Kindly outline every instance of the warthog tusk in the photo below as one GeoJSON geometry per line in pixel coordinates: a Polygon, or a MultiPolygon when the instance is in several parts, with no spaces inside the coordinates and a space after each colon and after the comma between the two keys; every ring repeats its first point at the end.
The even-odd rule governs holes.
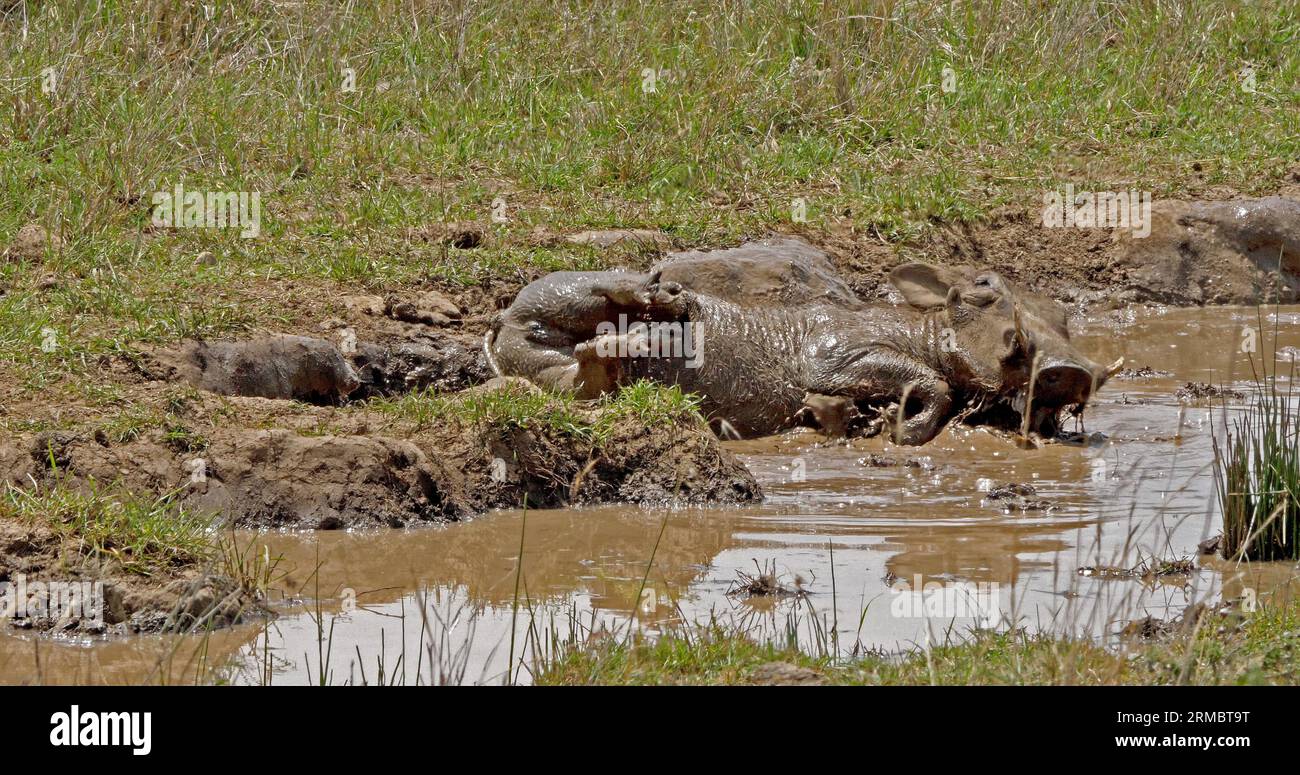
{"type": "Polygon", "coordinates": [[[1107,368],[1105,375],[1107,379],[1113,376],[1121,370],[1126,360],[1121,356],[1107,368]]]}

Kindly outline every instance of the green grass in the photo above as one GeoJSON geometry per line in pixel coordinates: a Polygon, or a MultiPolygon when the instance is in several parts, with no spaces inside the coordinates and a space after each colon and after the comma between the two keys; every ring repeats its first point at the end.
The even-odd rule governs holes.
{"type": "Polygon", "coordinates": [[[642,427],[674,426],[682,421],[700,423],[703,419],[698,410],[699,399],[675,386],[669,386],[645,380],[640,380],[594,402],[579,402],[568,394],[547,392],[514,385],[498,390],[449,395],[427,390],[405,394],[397,398],[372,400],[369,407],[422,428],[450,421],[470,426],[486,426],[498,428],[545,428],[557,433],[601,444],[606,442],[620,425],[630,418],[642,427]]]}
{"type": "Polygon", "coordinates": [[[34,393],[133,343],[219,335],[295,319],[293,281],[371,290],[428,279],[470,285],[531,269],[587,268],[625,260],[625,254],[528,239],[536,226],[558,233],[611,225],[660,228],[685,245],[714,244],[792,226],[791,200],[807,199],[809,230],[828,229],[833,222],[896,241],[922,235],[939,223],[977,218],[1008,202],[1038,202],[1042,191],[1069,181],[1086,188],[1152,190],[1157,196],[1223,184],[1251,194],[1274,190],[1300,156],[1300,10],[1291,2],[1088,2],[824,3],[813,0],[765,0],[722,7],[705,0],[610,4],[600,2],[412,4],[388,0],[372,4],[230,2],[203,6],[139,0],[21,3],[0,21],[0,202],[0,245],[32,221],[63,237],[63,247],[34,260],[0,262],[0,360],[19,365],[25,387],[34,393]],[[262,237],[244,241],[231,229],[148,230],[152,193],[179,183],[191,190],[262,192],[262,237]],[[464,251],[408,238],[407,229],[450,219],[491,224],[486,246],[464,251]],[[1249,63],[1255,70],[1256,91],[1243,90],[1240,70],[1249,63]],[[55,352],[40,350],[45,327],[59,334],[55,352]],[[505,200],[507,222],[490,221],[492,201],[505,200]],[[344,90],[345,67],[355,70],[355,91],[344,90]],[[657,73],[653,92],[642,87],[646,69],[657,73]],[[209,267],[194,264],[204,250],[218,259],[209,267]],[[55,90],[44,92],[46,67],[55,74],[55,90]],[[945,68],[955,76],[955,90],[943,90],[945,68]]]}
{"type": "Polygon", "coordinates": [[[11,487],[0,497],[0,517],[50,529],[61,541],[64,564],[76,569],[106,561],[116,562],[127,572],[145,575],[163,574],[216,556],[217,547],[211,532],[211,519],[175,504],[168,496],[156,497],[141,496],[93,484],[89,489],[76,490],[59,485],[43,490],[24,490],[11,487]]]}
{"type": "Polygon", "coordinates": [[[1224,534],[1221,550],[1225,557],[1236,559],[1271,560],[1300,559],[1300,461],[1300,419],[1295,412],[1298,398],[1290,387],[1296,375],[1292,366],[1290,376],[1279,379],[1278,364],[1274,358],[1271,374],[1264,363],[1256,374],[1250,404],[1229,420],[1223,438],[1215,437],[1215,476],[1224,534]]]}
{"type": "Polygon", "coordinates": [[[744,631],[716,624],[701,630],[677,630],[661,637],[631,640],[611,638],[569,647],[559,656],[541,666],[535,682],[546,685],[746,684],[759,679],[762,666],[781,661],[813,671],[827,683],[858,685],[1142,685],[1295,684],[1300,682],[1300,605],[1264,606],[1244,618],[1206,619],[1194,634],[1184,633],[1154,643],[1128,643],[1123,651],[1104,648],[1090,641],[1015,633],[977,633],[967,642],[898,654],[878,654],[836,660],[826,656],[813,656],[787,643],[756,640],[744,631]]]}

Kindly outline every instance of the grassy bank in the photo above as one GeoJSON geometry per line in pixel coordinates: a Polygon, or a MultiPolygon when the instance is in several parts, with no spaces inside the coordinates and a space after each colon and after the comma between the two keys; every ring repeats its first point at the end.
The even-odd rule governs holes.
{"type": "Polygon", "coordinates": [[[968,642],[908,653],[833,660],[778,643],[762,643],[725,626],[695,631],[680,631],[652,641],[627,642],[610,639],[593,646],[574,646],[541,670],[536,683],[547,685],[601,685],[811,683],[862,685],[1143,685],[1300,684],[1300,664],[1295,655],[1300,646],[1300,603],[1261,606],[1255,613],[1202,617],[1199,625],[1151,641],[1129,640],[1121,650],[1106,649],[1090,641],[1027,635],[1019,632],[978,635],[968,642]]]}
{"type": "Polygon", "coordinates": [[[723,3],[682,0],[648,3],[379,2],[374,5],[230,3],[184,6],[158,0],[7,3],[0,21],[0,168],[0,246],[32,222],[58,237],[0,262],[0,357],[24,397],[54,391],[69,400],[97,400],[103,381],[82,379],[102,356],[138,344],[319,320],[313,301],[342,291],[434,281],[462,287],[536,268],[595,267],[627,257],[544,238],[582,228],[617,225],[660,228],[682,245],[714,244],[775,228],[850,232],[897,246],[939,223],[977,218],[1007,202],[1034,201],[1059,183],[1180,195],[1226,187],[1252,194],[1274,189],[1300,156],[1300,13],[1287,2],[998,3],[818,2],[795,0],[723,3]],[[259,192],[263,211],[260,237],[242,240],[235,229],[151,229],[152,195],[180,184],[192,191],[259,192]],[[471,220],[490,226],[483,246],[466,251],[429,238],[429,225],[471,220]],[[806,200],[807,224],[793,223],[795,198],[806,200]]]}
{"type": "Polygon", "coordinates": [[[645,428],[669,427],[681,423],[697,426],[705,421],[698,409],[699,399],[675,386],[666,386],[646,380],[640,380],[604,397],[595,405],[580,405],[571,395],[544,392],[528,386],[514,385],[498,390],[457,394],[440,394],[435,391],[418,391],[395,398],[373,401],[373,409],[409,424],[416,430],[450,422],[466,426],[509,428],[542,428],[554,433],[604,443],[620,423],[632,421],[645,428]]]}
{"type": "Polygon", "coordinates": [[[0,495],[0,518],[9,529],[23,528],[35,534],[50,532],[59,548],[52,563],[65,570],[98,569],[106,565],[144,576],[159,575],[164,578],[176,570],[215,560],[219,554],[219,537],[211,529],[212,517],[190,512],[172,503],[169,496],[141,496],[109,487],[93,486],[88,489],[74,489],[59,485],[45,490],[25,490],[9,487],[0,495]]]}
{"type": "Polygon", "coordinates": [[[21,588],[31,579],[33,606],[51,605],[48,616],[41,607],[0,622],[0,635],[14,627],[73,634],[91,634],[169,631],[180,632],[219,627],[265,612],[261,604],[274,573],[274,560],[250,544],[243,545],[215,529],[212,515],[188,510],[176,503],[171,495],[136,494],[121,487],[95,484],[76,486],[57,482],[49,486],[21,490],[6,484],[0,494],[0,578],[21,588]],[[71,603],[54,592],[37,592],[37,584],[101,583],[100,591],[71,603]]]}

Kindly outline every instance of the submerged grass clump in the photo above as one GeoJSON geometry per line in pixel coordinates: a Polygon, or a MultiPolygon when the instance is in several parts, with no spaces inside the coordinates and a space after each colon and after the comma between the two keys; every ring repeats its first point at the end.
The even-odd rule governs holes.
{"type": "Polygon", "coordinates": [[[788,585],[777,571],[774,559],[761,566],[755,559],[755,573],[737,570],[737,576],[726,593],[730,596],[742,596],[746,598],[782,598],[806,595],[802,578],[796,577],[792,586],[788,585]]]}
{"type": "Polygon", "coordinates": [[[1275,560],[1300,558],[1300,543],[1295,536],[1300,524],[1300,422],[1291,385],[1296,373],[1293,366],[1288,380],[1280,385],[1275,360],[1273,374],[1256,372],[1252,401],[1229,421],[1222,441],[1216,434],[1214,448],[1215,476],[1225,529],[1220,549],[1225,557],[1238,559],[1275,560]]]}
{"type": "Polygon", "coordinates": [[[1190,575],[1196,571],[1196,563],[1192,557],[1158,558],[1154,556],[1142,559],[1132,567],[1109,565],[1093,565],[1080,567],[1077,571],[1081,576],[1105,579],[1140,578],[1144,581],[1149,582],[1168,577],[1190,575]]]}

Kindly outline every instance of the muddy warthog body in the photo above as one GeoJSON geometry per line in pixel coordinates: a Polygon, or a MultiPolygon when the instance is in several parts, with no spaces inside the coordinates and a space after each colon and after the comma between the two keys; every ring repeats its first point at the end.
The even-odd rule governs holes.
{"type": "Polygon", "coordinates": [[[754,241],[736,248],[706,251],[685,251],[672,254],[650,268],[650,274],[659,273],[662,282],[676,282],[686,289],[735,303],[743,307],[770,307],[789,308],[825,304],[852,309],[861,308],[864,304],[838,275],[826,254],[801,238],[777,237],[754,241]]]}
{"type": "MultiPolygon", "coordinates": [[[[695,292],[662,287],[655,300],[661,309],[670,309],[675,319],[690,321],[702,331],[702,356],[693,363],[677,357],[631,359],[623,365],[624,377],[649,377],[702,395],[706,413],[724,420],[742,436],[766,435],[793,425],[809,394],[845,397],[857,405],[886,410],[882,416],[887,425],[898,420],[897,405],[906,401],[902,424],[890,432],[902,444],[923,444],[935,436],[957,403],[976,395],[1008,395],[1028,381],[1030,357],[1023,334],[1017,336],[1012,315],[1003,320],[954,296],[952,304],[925,312],[908,306],[867,305],[855,310],[824,304],[790,309],[745,307],[695,292]]],[[[926,271],[911,264],[901,274],[926,271]]]]}
{"type": "Polygon", "coordinates": [[[1037,365],[1031,429],[1053,435],[1061,408],[1084,403],[1108,373],[1076,352],[1069,342],[1063,309],[1047,298],[1021,293],[995,273],[906,263],[889,276],[906,304],[862,304],[828,269],[800,251],[781,252],[779,244],[763,243],[757,251],[721,251],[715,266],[704,253],[689,257],[699,272],[681,272],[668,261],[646,274],[619,272],[554,273],[528,286],[495,322],[484,343],[490,360],[499,374],[525,377],[545,387],[573,390],[581,397],[593,397],[635,378],[651,378],[701,395],[705,412],[722,426],[747,437],[778,432],[810,414],[826,417],[835,397],[851,408],[835,425],[869,412],[901,444],[922,444],[933,438],[958,408],[1023,407],[1037,365]],[[737,258],[758,279],[732,271],[737,258]]]}

